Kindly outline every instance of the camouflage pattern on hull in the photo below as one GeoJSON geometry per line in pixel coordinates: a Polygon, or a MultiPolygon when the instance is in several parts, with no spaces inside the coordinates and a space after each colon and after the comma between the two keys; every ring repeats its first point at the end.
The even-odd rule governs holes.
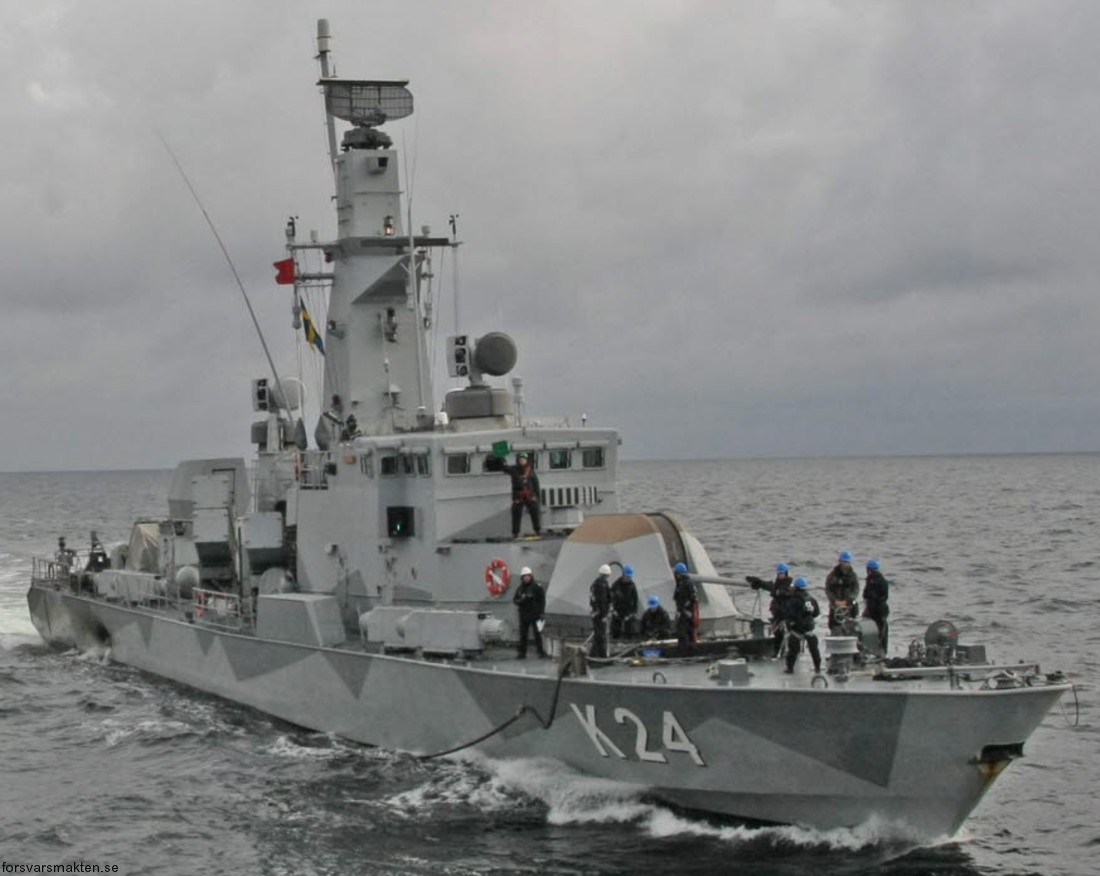
{"type": "Polygon", "coordinates": [[[425,754],[445,751],[490,735],[474,747],[491,758],[551,757],[582,773],[635,786],[675,805],[759,821],[798,823],[821,828],[852,826],[873,816],[896,821],[927,836],[953,834],[973,809],[996,774],[974,762],[984,747],[1025,741],[1064,690],[1063,686],[1001,690],[909,691],[892,685],[874,690],[706,686],[615,679],[614,670],[559,682],[547,663],[514,661],[455,663],[284,643],[212,630],[180,620],[49,589],[32,587],[29,598],[33,621],[47,641],[87,649],[108,648],[111,659],[247,705],[297,725],[373,745],[425,754]]]}

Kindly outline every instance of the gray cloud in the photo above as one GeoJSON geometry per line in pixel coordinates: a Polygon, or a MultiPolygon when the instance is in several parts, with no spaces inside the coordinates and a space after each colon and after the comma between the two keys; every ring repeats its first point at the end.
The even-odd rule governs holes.
{"type": "MultiPolygon", "coordinates": [[[[8,135],[0,145],[4,280],[2,469],[171,466],[178,457],[248,453],[248,381],[267,370],[236,286],[159,137],[177,152],[232,255],[284,368],[296,361],[287,291],[271,282],[286,216],[331,235],[330,180],[313,53],[314,19],[331,18],[340,75],[411,78],[418,113],[394,130],[412,182],[414,221],[444,231],[448,214],[460,213],[463,328],[478,332],[503,327],[519,340],[529,410],[623,427],[624,452],[635,457],[1094,450],[1100,411],[1092,386],[1096,372],[1098,178],[1092,168],[1100,131],[1094,46],[1100,8],[1080,2],[780,3],[672,2],[410,2],[399,6],[248,0],[231,4],[47,3],[33,10],[9,3],[0,50],[0,118],[8,135]]],[[[451,331],[452,301],[443,298],[439,332],[451,331]]],[[[437,267],[446,293],[454,270],[449,260],[437,267]]]]}

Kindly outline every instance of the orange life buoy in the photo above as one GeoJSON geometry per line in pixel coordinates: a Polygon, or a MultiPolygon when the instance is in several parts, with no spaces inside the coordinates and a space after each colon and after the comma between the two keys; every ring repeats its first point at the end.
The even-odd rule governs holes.
{"type": "Polygon", "coordinates": [[[204,617],[205,593],[200,591],[195,594],[196,611],[195,612],[196,617],[200,619],[204,617]]]}
{"type": "Polygon", "coordinates": [[[491,595],[495,597],[501,596],[508,588],[510,581],[510,572],[506,563],[502,558],[494,557],[486,567],[485,572],[485,583],[491,595]]]}

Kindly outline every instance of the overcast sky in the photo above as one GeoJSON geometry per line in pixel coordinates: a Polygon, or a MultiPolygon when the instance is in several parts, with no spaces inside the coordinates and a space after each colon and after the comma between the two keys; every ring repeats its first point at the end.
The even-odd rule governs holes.
{"type": "MultiPolygon", "coordinates": [[[[309,0],[0,2],[0,165],[3,290],[0,470],[172,467],[179,458],[249,454],[250,381],[268,370],[240,294],[210,231],[159,138],[177,154],[239,270],[281,368],[297,368],[287,289],[272,282],[287,215],[330,238],[332,186],[314,56],[315,20],[330,18],[337,74],[350,78],[409,78],[417,113],[390,129],[410,171],[414,223],[446,234],[448,215],[459,213],[461,316],[466,331],[506,330],[517,339],[529,413],[578,415],[623,429],[625,457],[651,458],[1099,450],[1100,434],[1100,172],[1100,4],[1093,2],[694,2],[690,0],[313,2],[309,0]]],[[[450,259],[437,265],[448,297],[454,272],[450,259]]],[[[441,331],[451,331],[452,301],[443,297],[441,331]]]]}

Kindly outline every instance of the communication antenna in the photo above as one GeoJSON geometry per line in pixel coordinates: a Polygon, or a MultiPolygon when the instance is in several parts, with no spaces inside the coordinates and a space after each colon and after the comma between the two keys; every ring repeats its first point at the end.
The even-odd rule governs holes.
{"type": "Polygon", "coordinates": [[[285,399],[289,397],[284,393],[281,381],[259,322],[246,290],[230,254],[197,192],[179,160],[164,137],[159,135],[163,145],[201,212],[225,259],[242,296],[254,326],[280,396],[285,399]]]}

